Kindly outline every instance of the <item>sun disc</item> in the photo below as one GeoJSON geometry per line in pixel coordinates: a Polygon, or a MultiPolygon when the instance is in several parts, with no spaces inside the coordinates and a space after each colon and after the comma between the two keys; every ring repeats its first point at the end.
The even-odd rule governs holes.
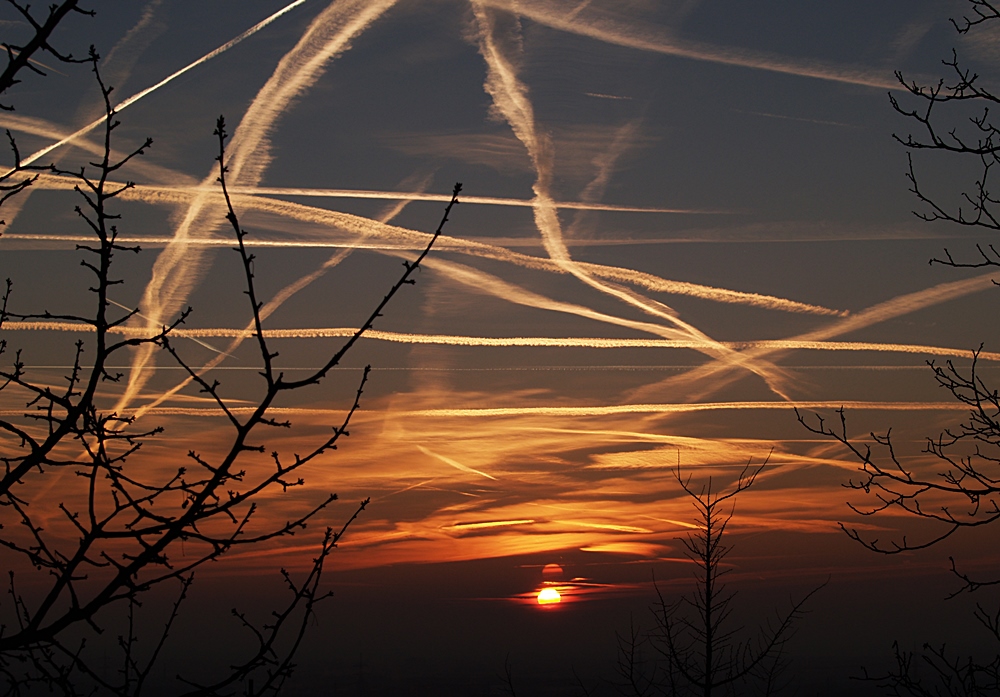
{"type": "Polygon", "coordinates": [[[561,597],[557,589],[550,587],[542,589],[538,594],[537,599],[538,604],[543,605],[548,604],[561,603],[561,597]]]}
{"type": "Polygon", "coordinates": [[[542,570],[543,578],[551,579],[562,577],[564,570],[560,565],[551,563],[545,565],[542,570]]]}

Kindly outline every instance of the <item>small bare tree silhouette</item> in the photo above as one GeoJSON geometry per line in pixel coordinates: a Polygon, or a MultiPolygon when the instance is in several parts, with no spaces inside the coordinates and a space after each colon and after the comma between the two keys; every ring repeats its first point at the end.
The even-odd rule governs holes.
{"type": "Polygon", "coordinates": [[[619,651],[617,667],[625,693],[639,697],[647,695],[698,695],[709,697],[713,694],[774,694],[778,687],[780,674],[787,664],[783,650],[794,634],[794,623],[804,615],[805,604],[825,583],[791,604],[791,608],[757,627],[756,636],[747,637],[743,629],[731,622],[736,592],[728,588],[723,578],[732,570],[724,563],[732,547],[725,542],[726,530],[735,513],[735,497],[750,488],[767,463],[755,467],[749,461],[731,488],[720,493],[714,489],[711,476],[703,486],[692,485],[691,476],[684,477],[679,464],[673,475],[695,508],[697,528],[682,539],[686,555],[694,564],[695,590],[676,600],[668,600],[657,584],[657,601],[652,609],[657,624],[652,631],[643,632],[630,622],[629,634],[617,636],[619,651]],[[644,649],[648,644],[663,660],[647,661],[644,649]]]}

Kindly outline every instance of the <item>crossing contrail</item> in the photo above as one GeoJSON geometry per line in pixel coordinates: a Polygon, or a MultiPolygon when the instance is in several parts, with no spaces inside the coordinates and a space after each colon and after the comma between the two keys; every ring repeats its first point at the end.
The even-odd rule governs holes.
{"type": "MultiPolygon", "coordinates": [[[[151,86],[129,97],[115,105],[114,109],[119,112],[130,106],[180,76],[230,49],[267,26],[300,5],[304,4],[308,0],[295,0],[228,42],[210,52],[151,86]]],[[[68,136],[43,148],[22,160],[22,165],[26,166],[32,164],[50,152],[90,132],[105,122],[105,118],[101,117],[68,136]]]]}
{"type": "MultiPolygon", "coordinates": [[[[302,188],[288,187],[233,187],[230,193],[257,196],[290,196],[363,199],[383,199],[438,202],[449,202],[451,195],[416,192],[302,188]]],[[[629,206],[583,201],[553,201],[558,209],[592,211],[703,215],[716,215],[731,213],[724,210],[629,206]]],[[[463,195],[462,204],[510,206],[531,208],[534,204],[532,200],[505,197],[471,196],[463,195]]]]}
{"type": "MultiPolygon", "coordinates": [[[[971,278],[938,284],[929,288],[895,297],[843,318],[834,321],[821,328],[790,338],[789,341],[825,341],[831,338],[879,324],[888,320],[970,294],[995,287],[994,280],[995,273],[986,273],[971,278]]],[[[713,361],[693,369],[682,375],[640,388],[631,395],[636,398],[648,398],[665,390],[673,394],[678,390],[692,390],[687,397],[697,400],[725,386],[730,381],[723,378],[723,374],[730,372],[730,366],[713,361]]],[[[783,349],[776,346],[772,348],[749,348],[747,352],[762,357],[783,349]]]]}

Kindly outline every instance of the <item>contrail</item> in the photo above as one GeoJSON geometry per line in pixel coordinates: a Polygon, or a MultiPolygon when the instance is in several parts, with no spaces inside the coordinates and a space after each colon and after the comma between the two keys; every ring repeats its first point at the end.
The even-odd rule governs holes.
{"type": "Polygon", "coordinates": [[[608,14],[593,10],[585,18],[567,13],[566,8],[550,2],[526,2],[522,0],[478,0],[494,7],[508,11],[554,29],[583,36],[614,45],[689,59],[850,84],[889,90],[899,90],[903,87],[879,72],[868,69],[833,66],[814,61],[797,61],[752,50],[721,47],[673,37],[644,25],[636,24],[623,24],[608,14]]]}
{"type": "MultiPolygon", "coordinates": [[[[20,115],[7,112],[0,112],[0,125],[15,131],[57,140],[66,137],[66,130],[41,118],[20,115]]],[[[184,186],[193,187],[195,183],[194,179],[185,173],[152,163],[143,158],[137,158],[130,161],[129,170],[141,173],[155,181],[170,182],[174,188],[181,182],[184,186]]],[[[78,181],[68,177],[47,173],[39,173],[39,178],[31,187],[35,189],[46,189],[71,191],[78,181]]],[[[86,138],[77,138],[69,144],[86,152],[103,157],[104,147],[86,138]]],[[[125,182],[108,182],[120,188],[125,182]]]]}
{"type": "MultiPolygon", "coordinates": [[[[144,8],[139,21],[118,40],[109,53],[104,56],[100,63],[103,78],[108,85],[122,86],[130,75],[135,63],[154,38],[166,29],[166,24],[153,22],[156,11],[163,0],[151,0],[144,8]]],[[[103,116],[105,112],[103,99],[83,98],[69,122],[74,123],[89,121],[97,115],[103,116]]],[[[5,210],[6,230],[10,228],[35,192],[30,188],[13,200],[8,200],[5,210]]],[[[68,136],[61,127],[56,133],[37,133],[47,140],[59,142],[68,136]]],[[[94,146],[83,138],[77,138],[74,143],[87,150],[94,146]]],[[[176,184],[182,182],[186,177],[178,177],[166,180],[176,184]]],[[[103,155],[103,146],[97,151],[99,161],[103,155]]],[[[143,171],[149,168],[141,166],[144,162],[134,170],[143,171]]],[[[58,164],[58,157],[51,163],[58,164]]],[[[60,156],[66,156],[64,151],[60,156]]]]}
{"type": "Polygon", "coordinates": [[[591,523],[587,523],[576,520],[553,520],[550,522],[558,524],[575,527],[582,527],[620,532],[642,534],[651,534],[655,531],[642,527],[609,524],[591,523]]]}
{"type": "MultiPolygon", "coordinates": [[[[272,75],[254,98],[235,131],[228,149],[227,164],[233,184],[257,186],[270,162],[270,132],[277,120],[298,96],[311,87],[324,71],[328,63],[350,47],[351,41],[394,4],[396,0],[335,0],[313,20],[294,48],[282,58],[272,75]]],[[[190,238],[217,230],[222,217],[209,215],[211,199],[208,193],[217,176],[213,171],[202,183],[202,190],[190,204],[174,235],[174,239],[158,256],[141,303],[151,320],[147,327],[160,326],[165,317],[179,308],[199,280],[203,255],[189,245],[190,238]]],[[[114,410],[121,411],[139,392],[150,376],[142,369],[153,359],[154,346],[144,345],[135,352],[127,386],[114,410]]]]}
{"type": "MultiPolygon", "coordinates": [[[[40,118],[7,112],[2,112],[0,116],[0,125],[15,131],[57,140],[68,137],[63,129],[58,126],[40,118]]],[[[93,154],[103,154],[103,148],[86,140],[78,139],[71,144],[93,154]]],[[[54,177],[58,179],[70,179],[63,177],[54,177]]]]}
{"type": "Polygon", "coordinates": [[[425,455],[433,457],[458,470],[463,472],[477,475],[494,481],[498,481],[496,477],[462,464],[452,459],[429,450],[423,446],[417,445],[418,449],[425,455]]]}
{"type": "Polygon", "coordinates": [[[439,417],[453,417],[562,416],[574,417],[607,416],[621,414],[668,414],[723,410],[788,410],[794,407],[801,409],[838,409],[842,407],[855,410],[922,411],[968,411],[968,406],[953,402],[873,402],[851,401],[840,402],[822,401],[774,401],[752,402],[741,402],[682,403],[678,404],[632,404],[601,406],[563,407],[527,407],[460,409],[434,409],[398,412],[396,416],[439,417]]]}
{"type": "MultiPolygon", "coordinates": [[[[905,402],[827,401],[747,401],[740,402],[667,403],[653,404],[628,404],[601,406],[557,407],[521,407],[466,409],[431,409],[393,412],[395,417],[464,418],[484,418],[525,416],[572,417],[609,416],[623,414],[668,414],[728,410],[788,410],[792,408],[807,409],[838,409],[842,407],[855,410],[892,411],[968,411],[968,406],[954,402],[905,402]]],[[[225,412],[215,407],[196,408],[188,407],[156,407],[148,410],[149,414],[165,416],[225,417],[225,412]]],[[[312,415],[325,417],[342,416],[343,410],[277,407],[268,410],[275,415],[304,416],[312,415]]],[[[229,407],[231,413],[242,415],[254,413],[255,407],[229,407]]],[[[23,416],[24,410],[0,410],[0,416],[23,416]]]]}
{"type": "MultiPolygon", "coordinates": [[[[527,88],[518,76],[516,67],[506,55],[496,38],[495,16],[478,0],[473,0],[472,6],[478,27],[479,48],[487,66],[487,77],[484,89],[492,98],[494,109],[507,121],[515,135],[525,147],[536,173],[533,189],[535,196],[533,208],[536,226],[540,233],[550,259],[586,285],[672,324],[693,338],[703,339],[708,347],[712,342],[711,338],[677,317],[673,311],[664,311],[663,305],[648,300],[628,289],[598,280],[574,263],[563,241],[561,228],[551,191],[551,182],[554,166],[554,148],[549,137],[537,130],[533,108],[528,96],[527,88]]],[[[750,360],[744,354],[728,351],[722,346],[716,345],[706,351],[717,354],[718,358],[740,366],[762,377],[774,392],[787,399],[788,395],[782,386],[787,376],[777,367],[750,360]]]]}
{"type": "MultiPolygon", "coordinates": [[[[823,315],[845,315],[843,311],[809,304],[778,297],[665,279],[632,269],[581,262],[573,263],[591,275],[660,292],[697,297],[716,302],[754,306],[777,311],[823,315]]],[[[358,216],[264,197],[236,196],[233,202],[241,209],[270,213],[347,232],[358,237],[383,240],[401,249],[421,249],[426,243],[428,233],[389,225],[358,216]]],[[[569,273],[565,267],[552,260],[519,253],[494,245],[442,235],[438,248],[505,262],[535,270],[564,274],[569,273]]],[[[123,193],[121,198],[156,203],[185,203],[191,200],[191,194],[162,187],[140,185],[123,193]]],[[[262,247],[341,247],[383,249],[388,247],[355,242],[331,242],[328,238],[314,241],[254,239],[254,245],[262,247]]],[[[7,233],[2,238],[13,240],[85,242],[91,240],[81,235],[62,236],[7,233]]],[[[232,240],[226,237],[188,239],[189,246],[232,247],[232,240]]],[[[118,241],[130,244],[169,244],[174,238],[158,237],[122,237],[118,241]]],[[[72,185],[68,180],[43,176],[39,181],[40,186],[69,189],[72,185]]],[[[221,202],[221,194],[213,192],[205,195],[221,202]]]]}
{"type": "MultiPolygon", "coordinates": [[[[679,329],[674,329],[658,324],[622,318],[593,310],[586,306],[554,300],[515,285],[490,274],[471,267],[437,258],[428,258],[422,263],[429,268],[439,269],[448,277],[481,292],[485,292],[512,303],[530,307],[573,315],[605,323],[629,328],[665,338],[682,339],[690,339],[690,333],[679,329]]],[[[710,340],[706,340],[699,343],[700,349],[715,348],[715,343],[710,340]]]]}
{"type": "Polygon", "coordinates": [[[695,297],[717,302],[748,305],[776,311],[821,315],[846,316],[847,312],[778,297],[732,290],[718,287],[664,279],[650,274],[626,268],[595,264],[586,262],[576,262],[579,267],[596,276],[645,288],[652,291],[695,297]]]}
{"type": "Polygon", "coordinates": [[[122,86],[130,75],[135,64],[152,42],[166,30],[166,23],[153,21],[162,0],[152,0],[145,6],[137,23],[131,28],[126,33],[101,60],[102,75],[109,85],[122,86]]]}
{"type": "MultiPolygon", "coordinates": [[[[235,187],[230,193],[249,195],[270,195],[335,198],[384,199],[439,202],[447,202],[451,199],[450,195],[415,192],[403,192],[337,189],[323,189],[276,187],[259,187],[255,188],[235,187]]],[[[674,214],[707,215],[728,214],[732,212],[723,210],[627,206],[583,201],[555,201],[554,205],[560,209],[594,211],[674,214]]],[[[530,200],[501,197],[473,196],[463,196],[462,204],[491,205],[522,207],[532,207],[534,203],[530,200]]]]}
{"type": "MultiPolygon", "coordinates": [[[[307,0],[295,0],[228,42],[210,52],[151,86],[131,96],[114,106],[115,110],[119,112],[183,74],[228,50],[267,26],[274,21],[298,6],[304,4],[307,0]]],[[[101,117],[66,137],[34,153],[22,161],[22,165],[29,165],[50,152],[88,133],[105,122],[105,118],[101,117]]]]}
{"type": "Polygon", "coordinates": [[[867,327],[903,315],[907,314],[976,292],[995,287],[994,280],[996,275],[994,271],[962,280],[942,283],[916,292],[901,295],[831,323],[826,326],[793,338],[800,340],[822,340],[867,327]]]}
{"type": "MultiPolygon", "coordinates": [[[[453,335],[432,335],[370,330],[364,334],[365,339],[405,344],[474,347],[525,347],[613,349],[632,348],[673,349],[703,349],[706,342],[687,339],[633,339],[590,337],[488,337],[453,335]]],[[[784,340],[714,341],[732,350],[751,350],[782,351],[793,350],[903,353],[958,358],[971,358],[971,350],[924,345],[868,342],[811,341],[790,339],[784,340]]],[[[267,339],[300,339],[345,338],[355,334],[358,328],[344,327],[322,328],[266,329],[263,333],[267,339]]],[[[195,340],[209,338],[235,338],[241,340],[253,334],[253,325],[243,328],[179,328],[172,331],[171,336],[195,340]]],[[[77,323],[40,321],[21,322],[7,321],[2,328],[8,331],[53,331],[93,333],[93,327],[77,323]]],[[[114,327],[108,333],[129,336],[145,336],[147,331],[140,327],[114,327]]],[[[548,301],[554,310],[578,314],[592,312],[581,306],[562,306],[554,301],[548,301]]],[[[978,360],[1000,362],[1000,353],[983,351],[978,354],[978,360]]],[[[530,307],[541,307],[546,301],[541,296],[529,297],[530,307]]],[[[267,305],[282,303],[291,294],[279,293],[267,305]]],[[[236,347],[230,346],[224,351],[203,343],[214,352],[228,354],[236,347]]],[[[511,285],[498,288],[500,294],[511,292],[511,285]]],[[[216,367],[209,363],[203,370],[216,367]]],[[[299,281],[286,289],[298,286],[299,281]]],[[[469,279],[474,283],[482,279],[469,279]]]]}
{"type": "Polygon", "coordinates": [[[533,519],[519,519],[515,520],[509,520],[467,523],[459,523],[443,528],[459,531],[485,529],[500,527],[526,525],[534,524],[536,521],[533,519]]]}
{"type": "MultiPolygon", "coordinates": [[[[449,202],[451,195],[427,193],[423,191],[393,191],[283,187],[259,187],[238,186],[229,188],[231,196],[294,196],[320,198],[338,198],[406,201],[449,202]]],[[[579,201],[555,201],[554,205],[560,209],[586,211],[623,212],[666,214],[714,215],[732,213],[724,210],[627,206],[583,200],[579,201]]],[[[478,196],[463,196],[462,204],[507,206],[530,208],[534,205],[533,200],[504,197],[478,196]]],[[[167,192],[179,192],[187,195],[176,200],[189,200],[202,192],[202,187],[195,185],[175,186],[136,185],[134,191],[167,192]]],[[[71,189],[74,181],[67,177],[45,174],[46,182],[39,180],[39,187],[44,188],[71,189]]],[[[103,152],[98,146],[90,144],[88,150],[97,153],[103,152]]],[[[4,114],[0,114],[0,123],[12,119],[4,114]]],[[[45,135],[57,133],[50,130],[45,135]]]]}
{"type": "MultiPolygon", "coordinates": [[[[596,174],[583,190],[579,196],[581,200],[591,203],[598,202],[604,195],[618,161],[628,149],[632,147],[636,136],[639,131],[640,123],[638,119],[629,122],[617,129],[610,145],[606,151],[597,155],[592,162],[596,169],[596,174]]],[[[567,232],[571,237],[578,238],[582,226],[586,218],[586,210],[577,210],[567,232]]]]}

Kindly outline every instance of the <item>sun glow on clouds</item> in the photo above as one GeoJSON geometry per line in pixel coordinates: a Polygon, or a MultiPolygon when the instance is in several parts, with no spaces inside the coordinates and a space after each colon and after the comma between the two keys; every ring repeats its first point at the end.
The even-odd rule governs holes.
{"type": "MultiPolygon", "coordinates": [[[[914,269],[912,286],[871,282],[862,301],[806,280],[759,278],[750,260],[738,273],[720,270],[694,245],[671,257],[647,247],[631,257],[622,242],[656,241],[692,216],[722,227],[750,215],[786,222],[789,213],[762,208],[748,213],[743,202],[720,191],[710,205],[685,205],[699,198],[657,181],[657,196],[647,199],[628,169],[641,166],[656,177],[640,150],[654,151],[669,170],[698,172],[697,162],[672,164],[685,148],[666,132],[629,142],[640,130],[660,128],[643,110],[663,107],[610,93],[616,86],[583,84],[582,103],[620,110],[612,120],[580,126],[608,134],[575,185],[561,157],[573,144],[546,120],[571,119],[582,107],[554,116],[544,88],[532,84],[547,67],[531,49],[546,34],[521,31],[518,16],[545,25],[598,53],[605,44],[735,70],[747,81],[764,74],[807,79],[816,89],[881,94],[887,84],[880,71],[695,42],[629,17],[612,4],[587,6],[537,1],[474,0],[469,38],[479,58],[470,104],[489,99],[494,119],[484,129],[505,128],[506,140],[526,153],[530,171],[464,200],[398,313],[392,306],[360,347],[376,363],[404,370],[367,394],[347,444],[305,473],[309,492],[336,491],[347,501],[372,496],[373,504],[340,545],[338,561],[344,568],[524,555],[548,556],[563,549],[642,564],[670,558],[677,535],[692,527],[690,510],[670,472],[677,465],[723,482],[742,464],[775,448],[764,477],[769,489],[743,496],[733,529],[830,535],[844,514],[839,482],[857,465],[797,430],[790,408],[887,412],[933,430],[965,407],[893,382],[870,390],[851,368],[858,354],[889,366],[917,364],[928,356],[967,360],[966,340],[944,331],[897,331],[903,318],[950,327],[954,299],[976,302],[994,275],[924,279],[914,269]],[[795,364],[820,355],[849,378],[807,380],[795,364]],[[615,365],[662,363],[667,352],[681,366],[667,375],[619,372],[615,365]],[[593,375],[528,373],[537,362],[569,368],[595,362],[593,375]],[[516,239],[540,255],[517,252],[494,240],[516,239]],[[582,242],[607,242],[612,253],[585,246],[582,242]]],[[[303,25],[277,64],[262,66],[250,95],[232,146],[235,206],[249,218],[265,301],[266,331],[292,369],[315,365],[316,355],[355,332],[337,306],[354,303],[358,269],[393,267],[428,240],[421,213],[442,199],[427,186],[402,190],[399,180],[345,182],[281,161],[321,148],[297,141],[291,115],[325,93],[324,75],[342,69],[335,59],[349,50],[359,62],[372,53],[373,27],[401,29],[390,2],[334,1],[303,25]],[[358,213],[376,201],[409,202],[411,218],[358,213]],[[323,285],[350,264],[348,289],[323,285]],[[300,263],[312,249],[323,256],[300,263]]],[[[220,233],[214,171],[178,171],[170,156],[158,161],[155,150],[127,173],[141,181],[121,197],[132,210],[173,213],[170,230],[140,235],[123,222],[120,243],[162,247],[143,296],[117,298],[145,318],[111,332],[124,338],[149,334],[186,302],[210,307],[174,333],[203,343],[190,347],[203,369],[254,366],[243,342],[252,336],[243,307],[223,317],[216,268],[234,242],[220,233]]],[[[153,371],[152,354],[137,355],[125,389],[108,384],[107,407],[163,421],[169,437],[212,445],[222,429],[221,411],[168,371],[153,371]]],[[[294,422],[291,432],[268,434],[268,446],[294,452],[300,439],[324,432],[344,414],[332,390],[271,409],[294,422]]],[[[547,565],[541,583],[520,598],[533,604],[567,604],[617,589],[584,579],[563,580],[561,568],[547,565]]],[[[26,136],[71,144],[90,158],[100,148],[78,127],[19,113],[0,120],[26,136]]],[[[68,247],[90,241],[81,231],[43,231],[20,216],[10,219],[0,243],[68,247]]],[[[57,332],[88,332],[85,325],[55,321],[5,322],[7,340],[42,346],[57,332]]],[[[251,381],[222,376],[239,416],[252,409],[251,381]]],[[[51,202],[68,197],[69,181],[43,173],[34,186],[51,202]]],[[[185,68],[209,79],[220,52],[235,51],[247,32],[185,68]]],[[[258,515],[280,520],[294,505],[293,493],[267,498],[258,515]]],[[[236,556],[239,565],[263,565],[290,551],[276,548],[236,556]]],[[[177,72],[135,94],[153,107],[177,72]]],[[[25,399],[9,389],[0,413],[21,414],[25,399]]],[[[263,40],[267,24],[301,3],[295,2],[249,30],[263,40]]],[[[443,155],[434,161],[440,180],[455,162],[443,155]]],[[[154,466],[171,467],[167,453],[153,449],[154,466]]],[[[851,266],[830,252],[828,260],[848,277],[851,266]]],[[[981,366],[1000,361],[1000,352],[982,351],[981,366]]],[[[367,132],[348,137],[361,143],[378,140],[367,132]]],[[[744,178],[768,177],[762,166],[744,178]]],[[[386,170],[403,166],[386,155],[386,170]]],[[[271,466],[250,456],[248,467],[271,466]]],[[[813,118],[808,127],[836,125],[813,118]]]]}

